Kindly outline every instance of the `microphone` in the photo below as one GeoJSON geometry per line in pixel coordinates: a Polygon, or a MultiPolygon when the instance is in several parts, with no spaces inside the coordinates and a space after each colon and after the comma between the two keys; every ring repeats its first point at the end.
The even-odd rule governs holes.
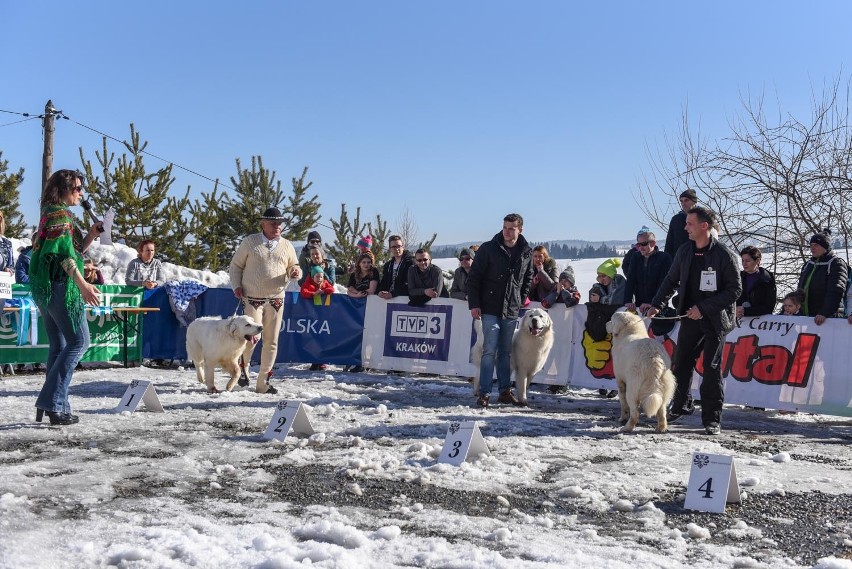
{"type": "Polygon", "coordinates": [[[91,203],[86,199],[81,200],[81,205],[93,223],[93,224],[97,224],[97,228],[100,233],[103,233],[104,231],[103,223],[99,220],[93,211],[91,203]]]}

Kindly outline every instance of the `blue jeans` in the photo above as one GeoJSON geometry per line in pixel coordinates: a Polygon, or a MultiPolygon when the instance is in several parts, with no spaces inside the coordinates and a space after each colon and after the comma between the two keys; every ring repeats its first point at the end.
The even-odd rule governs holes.
{"type": "Polygon", "coordinates": [[[480,395],[489,395],[492,390],[496,355],[497,376],[499,389],[501,393],[511,388],[511,372],[510,363],[512,340],[516,325],[516,319],[502,319],[493,315],[482,314],[481,317],[484,337],[483,350],[480,367],[480,395]]]}
{"type": "Polygon", "coordinates": [[[39,306],[40,315],[44,323],[49,341],[49,348],[47,364],[46,379],[36,402],[36,407],[50,412],[70,413],[71,409],[68,400],[68,392],[74,369],[88,348],[90,343],[88,323],[85,312],[82,312],[75,332],[73,322],[65,306],[66,286],[77,286],[72,282],[55,282],[52,286],[51,298],[47,306],[39,306]]]}

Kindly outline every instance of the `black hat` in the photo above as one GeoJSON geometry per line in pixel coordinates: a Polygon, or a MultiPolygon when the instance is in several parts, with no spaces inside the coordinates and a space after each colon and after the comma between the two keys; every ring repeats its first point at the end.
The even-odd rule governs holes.
{"type": "Polygon", "coordinates": [[[471,258],[472,260],[475,256],[475,253],[465,246],[464,248],[462,248],[459,254],[459,259],[466,256],[471,258]]]}
{"type": "Polygon", "coordinates": [[[315,231],[310,231],[307,237],[307,241],[309,242],[313,240],[317,240],[322,241],[319,232],[315,231]]]}
{"type": "Polygon", "coordinates": [[[263,214],[260,218],[262,220],[269,220],[273,221],[282,222],[286,220],[282,215],[281,211],[275,207],[271,207],[266,209],[263,214]]]}
{"type": "Polygon", "coordinates": [[[691,189],[687,189],[681,193],[679,197],[680,198],[687,198],[691,200],[692,201],[697,202],[698,200],[697,194],[696,194],[695,190],[691,189]]]}
{"type": "Polygon", "coordinates": [[[831,251],[831,245],[829,241],[829,236],[824,233],[815,233],[810,239],[809,243],[811,244],[816,243],[821,246],[827,251],[831,251]]]}

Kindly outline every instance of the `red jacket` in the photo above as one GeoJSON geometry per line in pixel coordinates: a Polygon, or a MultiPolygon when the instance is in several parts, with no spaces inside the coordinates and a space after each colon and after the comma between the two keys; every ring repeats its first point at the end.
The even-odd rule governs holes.
{"type": "Polygon", "coordinates": [[[329,280],[324,279],[321,287],[319,287],[310,277],[303,282],[300,292],[301,296],[308,299],[313,298],[315,293],[319,290],[324,294],[333,294],[336,290],[333,284],[329,280]]]}

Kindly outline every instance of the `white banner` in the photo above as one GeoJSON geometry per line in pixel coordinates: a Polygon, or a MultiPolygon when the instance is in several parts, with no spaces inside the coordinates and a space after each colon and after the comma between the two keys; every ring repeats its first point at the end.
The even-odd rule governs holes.
{"type": "MultiPolygon", "coordinates": [[[[726,403],[846,416],[852,416],[852,381],[848,380],[852,357],[852,328],[845,319],[829,319],[821,326],[815,326],[812,318],[770,315],[743,319],[727,337],[723,354],[722,373],[726,380],[726,403]]],[[[371,368],[469,377],[478,371],[469,362],[469,349],[473,342],[472,321],[466,302],[450,299],[434,299],[423,307],[408,307],[406,297],[386,301],[371,295],[367,303],[362,351],[364,365],[371,368]]],[[[579,387],[615,389],[610,355],[612,343],[607,339],[595,343],[585,330],[587,307],[582,304],[572,308],[557,305],[549,310],[555,336],[554,346],[544,368],[535,378],[536,383],[570,385],[579,387]]],[[[678,325],[670,333],[658,339],[671,355],[676,345],[678,325]]],[[[693,394],[698,399],[700,362],[693,381],[693,394]]],[[[528,308],[539,307],[539,303],[531,303],[528,308]]]]}

